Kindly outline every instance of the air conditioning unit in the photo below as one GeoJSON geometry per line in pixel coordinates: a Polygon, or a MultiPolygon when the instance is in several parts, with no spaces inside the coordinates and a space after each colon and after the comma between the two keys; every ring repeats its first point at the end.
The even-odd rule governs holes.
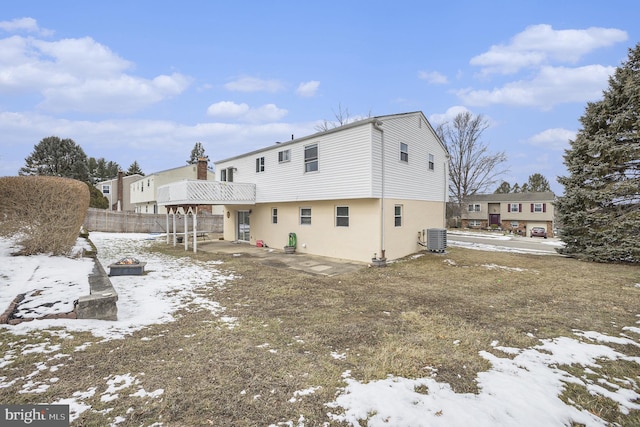
{"type": "Polygon", "coordinates": [[[435,252],[444,252],[447,246],[447,230],[443,228],[434,228],[426,230],[427,242],[427,250],[435,252]]]}

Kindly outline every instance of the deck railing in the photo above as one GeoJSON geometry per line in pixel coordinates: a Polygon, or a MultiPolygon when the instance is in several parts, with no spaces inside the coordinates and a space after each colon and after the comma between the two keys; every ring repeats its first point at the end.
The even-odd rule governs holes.
{"type": "Polygon", "coordinates": [[[213,181],[195,180],[186,180],[165,185],[158,188],[157,198],[157,203],[162,206],[175,205],[231,205],[235,204],[242,205],[244,204],[249,205],[255,204],[256,196],[256,191],[255,184],[213,181]]]}

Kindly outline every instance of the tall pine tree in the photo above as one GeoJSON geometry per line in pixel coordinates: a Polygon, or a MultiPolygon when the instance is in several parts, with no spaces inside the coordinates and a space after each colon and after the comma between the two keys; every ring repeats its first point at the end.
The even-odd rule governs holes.
{"type": "Polygon", "coordinates": [[[623,262],[640,263],[640,53],[640,44],[629,50],[629,57],[615,72],[609,80],[609,88],[604,91],[602,100],[588,104],[580,121],[583,126],[563,158],[570,175],[557,179],[565,188],[564,196],[559,198],[556,206],[558,217],[562,227],[562,237],[566,245],[561,252],[574,257],[601,262],[623,262]]]}

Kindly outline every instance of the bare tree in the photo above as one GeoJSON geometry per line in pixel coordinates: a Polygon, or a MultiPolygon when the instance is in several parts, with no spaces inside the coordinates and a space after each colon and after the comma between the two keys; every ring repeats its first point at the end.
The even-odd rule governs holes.
{"type": "Polygon", "coordinates": [[[488,121],[481,115],[475,116],[467,111],[456,115],[451,123],[445,122],[437,127],[436,132],[447,148],[450,154],[449,181],[449,192],[453,202],[457,205],[457,211],[453,215],[459,218],[463,205],[468,198],[476,194],[486,192],[488,188],[493,186],[499,181],[498,177],[507,171],[501,167],[506,160],[505,152],[490,153],[488,146],[481,141],[482,134],[489,126],[488,121]]]}
{"type": "Polygon", "coordinates": [[[324,119],[322,123],[315,126],[315,129],[320,132],[326,131],[349,123],[353,121],[350,114],[348,108],[343,108],[340,102],[337,111],[333,109],[332,110],[335,120],[331,121],[324,119]]]}

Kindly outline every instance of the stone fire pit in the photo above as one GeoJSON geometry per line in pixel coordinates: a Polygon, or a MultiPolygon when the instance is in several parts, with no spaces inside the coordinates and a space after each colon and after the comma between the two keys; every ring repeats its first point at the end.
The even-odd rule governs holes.
{"type": "Polygon", "coordinates": [[[127,257],[122,259],[119,261],[108,266],[109,268],[109,276],[134,275],[140,275],[144,274],[144,268],[147,262],[141,262],[136,259],[131,257],[127,257]]]}

